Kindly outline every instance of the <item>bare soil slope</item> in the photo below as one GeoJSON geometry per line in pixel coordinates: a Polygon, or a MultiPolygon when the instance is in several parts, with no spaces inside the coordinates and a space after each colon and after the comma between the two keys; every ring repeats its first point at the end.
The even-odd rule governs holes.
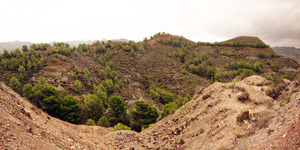
{"type": "Polygon", "coordinates": [[[60,120],[52,117],[42,111],[35,106],[29,103],[29,101],[14,92],[8,87],[1,83],[0,84],[0,127],[0,149],[42,149],[46,150],[47,149],[51,150],[56,149],[108,149],[106,145],[104,145],[102,136],[112,130],[109,129],[96,126],[92,127],[81,125],[74,125],[60,120]]]}

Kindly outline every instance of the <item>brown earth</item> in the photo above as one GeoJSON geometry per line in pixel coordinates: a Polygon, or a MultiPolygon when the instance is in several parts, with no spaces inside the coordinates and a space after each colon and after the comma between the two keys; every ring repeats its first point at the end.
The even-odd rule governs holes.
{"type": "Polygon", "coordinates": [[[161,120],[141,133],[137,133],[133,131],[123,131],[111,132],[111,128],[93,127],[81,125],[73,125],[54,118],[48,115],[29,103],[26,99],[13,92],[11,89],[0,83],[0,123],[1,127],[0,138],[0,149],[105,149],[208,149],[294,149],[296,150],[300,148],[300,136],[299,132],[300,128],[300,88],[296,82],[290,83],[283,92],[279,99],[275,100],[270,97],[265,95],[265,91],[269,88],[269,84],[267,80],[258,76],[251,76],[241,81],[230,83],[215,83],[206,88],[200,88],[189,103],[183,106],[172,114],[161,120]],[[244,118],[242,122],[237,122],[237,116],[245,111],[249,111],[249,117],[244,118]],[[249,93],[248,97],[242,101],[238,98],[245,93],[249,93]],[[290,100],[286,99],[284,95],[290,95],[290,100]]]}

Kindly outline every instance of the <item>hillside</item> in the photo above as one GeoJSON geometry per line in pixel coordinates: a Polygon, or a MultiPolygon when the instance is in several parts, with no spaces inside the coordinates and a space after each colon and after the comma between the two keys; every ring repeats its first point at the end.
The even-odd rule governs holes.
{"type": "Polygon", "coordinates": [[[107,135],[113,138],[108,138],[116,147],[124,149],[131,147],[146,149],[241,149],[266,149],[270,148],[281,149],[296,149],[300,147],[299,134],[300,127],[299,92],[299,88],[298,84],[293,83],[289,85],[284,93],[292,97],[288,103],[283,97],[275,100],[270,97],[265,95],[264,89],[270,88],[267,80],[258,76],[252,76],[238,82],[225,84],[219,83],[215,83],[206,88],[200,90],[194,95],[193,100],[188,103],[175,112],[139,134],[128,132],[111,133],[107,135]],[[244,93],[249,93],[249,98],[244,101],[238,99],[244,93]],[[249,111],[249,118],[239,115],[249,111]],[[126,145],[118,145],[122,142],[126,143],[126,145]],[[283,100],[283,104],[278,103],[283,100]]]}
{"type": "MultiPolygon", "coordinates": [[[[96,123],[101,116],[105,116],[109,118],[109,99],[113,96],[119,96],[124,102],[127,109],[134,109],[136,100],[142,100],[155,108],[159,114],[161,119],[173,111],[187,103],[191,100],[191,97],[199,87],[206,87],[215,82],[227,82],[238,81],[246,77],[257,74],[265,77],[272,82],[279,82],[283,79],[288,79],[292,80],[298,76],[299,64],[292,59],[283,57],[278,55],[270,48],[266,47],[257,42],[244,45],[234,42],[226,43],[233,46],[214,44],[210,44],[191,41],[183,37],[159,33],[149,39],[145,38],[142,42],[116,42],[110,41],[104,42],[94,42],[94,45],[81,44],[77,47],[69,47],[69,44],[63,43],[57,43],[48,47],[44,44],[37,44],[30,46],[33,48],[26,52],[14,51],[8,54],[0,55],[1,64],[0,69],[0,80],[28,99],[49,114],[64,120],[68,119],[63,113],[54,111],[51,105],[56,108],[60,105],[66,96],[69,95],[75,98],[79,106],[85,106],[88,95],[96,96],[101,102],[101,112],[95,117],[87,110],[78,111],[82,117],[78,117],[76,121],[71,119],[67,121],[79,124],[85,124],[89,118],[92,118],[96,123]],[[40,95],[41,90],[47,90],[51,91],[52,95],[40,95]],[[11,84],[17,80],[20,84],[11,84]],[[47,98],[54,96],[51,101],[47,98]],[[26,86],[27,90],[23,86],[27,84],[31,84],[26,86]]],[[[134,120],[129,112],[127,117],[118,120],[128,126],[132,125],[134,120]]],[[[156,117],[151,123],[141,124],[147,127],[151,124],[154,123],[158,116],[154,116],[156,117]]],[[[115,125],[118,122],[114,122],[111,126],[115,125]]],[[[136,130],[141,130],[141,126],[136,130]]]]}
{"type": "Polygon", "coordinates": [[[137,133],[133,131],[123,131],[111,132],[111,128],[105,128],[94,126],[89,126],[75,125],[59,120],[48,115],[40,109],[36,107],[4,85],[0,82],[0,110],[1,114],[0,119],[1,128],[0,135],[1,147],[5,149],[293,149],[297,150],[300,146],[299,136],[300,126],[300,112],[299,108],[300,102],[299,83],[286,81],[285,89],[279,98],[275,100],[268,96],[266,96],[264,91],[270,87],[270,83],[264,78],[257,76],[251,76],[241,81],[230,83],[215,83],[205,88],[200,88],[194,96],[192,100],[170,115],[150,127],[141,133],[137,133]],[[248,93],[249,97],[241,101],[241,94],[248,93]],[[286,99],[285,96],[290,96],[290,99],[286,99]],[[249,111],[249,116],[244,114],[249,111]]]}
{"type": "Polygon", "coordinates": [[[280,47],[276,46],[278,47],[272,47],[272,49],[276,51],[279,54],[283,56],[292,58],[298,61],[300,60],[300,50],[299,48],[291,47],[280,47]]]}

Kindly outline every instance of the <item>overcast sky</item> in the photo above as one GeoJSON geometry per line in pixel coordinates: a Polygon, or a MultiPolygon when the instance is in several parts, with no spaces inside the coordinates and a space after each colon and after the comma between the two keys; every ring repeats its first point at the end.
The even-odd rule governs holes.
{"type": "Polygon", "coordinates": [[[300,0],[191,0],[108,0],[104,1],[100,0],[0,0],[0,42],[15,41],[46,42],[76,40],[92,40],[113,39],[125,38],[130,40],[141,41],[144,37],[148,37],[162,31],[176,35],[181,35],[194,41],[208,41],[210,42],[226,40],[241,35],[257,36],[272,46],[291,46],[300,47],[300,0]]]}

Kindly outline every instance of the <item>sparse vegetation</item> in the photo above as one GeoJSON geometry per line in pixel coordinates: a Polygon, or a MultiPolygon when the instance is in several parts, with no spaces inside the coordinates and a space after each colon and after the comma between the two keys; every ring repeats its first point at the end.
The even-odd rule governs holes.
{"type": "Polygon", "coordinates": [[[121,123],[118,123],[118,124],[114,126],[113,131],[124,130],[131,130],[131,128],[121,123]]]}
{"type": "Polygon", "coordinates": [[[280,83],[278,84],[273,84],[270,88],[266,90],[266,95],[267,95],[275,99],[278,98],[281,93],[281,91],[283,91],[285,87],[284,83],[280,83]]]}
{"type": "Polygon", "coordinates": [[[174,94],[171,93],[166,91],[167,90],[161,89],[159,88],[154,85],[153,84],[150,88],[150,95],[152,99],[162,103],[164,104],[174,101],[174,94]]]}

